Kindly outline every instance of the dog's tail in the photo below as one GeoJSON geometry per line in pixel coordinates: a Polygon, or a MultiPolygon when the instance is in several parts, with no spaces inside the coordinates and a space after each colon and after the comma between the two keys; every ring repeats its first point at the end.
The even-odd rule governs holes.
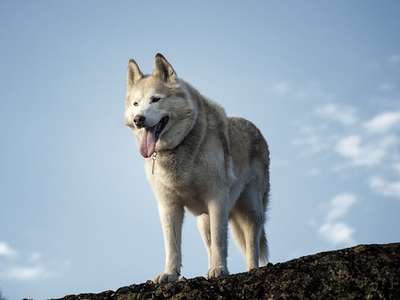
{"type": "Polygon", "coordinates": [[[260,242],[259,247],[260,245],[259,254],[260,252],[259,258],[260,266],[264,266],[268,264],[269,251],[267,239],[265,232],[265,230],[263,227],[260,238],[260,242]]]}
{"type": "MultiPolygon", "coordinates": [[[[229,221],[231,222],[230,223],[233,235],[235,240],[242,252],[245,257],[246,254],[245,235],[239,223],[233,219],[229,221]]],[[[268,264],[269,250],[265,230],[266,229],[262,228],[260,236],[259,245],[259,260],[260,266],[264,266],[268,264]]]]}
{"type": "MultiPolygon", "coordinates": [[[[266,149],[265,148],[266,156],[265,163],[266,179],[265,192],[264,190],[263,200],[264,220],[264,222],[267,217],[266,215],[268,210],[270,194],[270,173],[269,169],[270,163],[270,154],[268,145],[265,141],[265,145],[266,149]]],[[[261,265],[265,265],[268,263],[269,255],[269,248],[264,226],[266,224],[263,224],[263,225],[260,238],[260,252],[260,257],[259,261],[261,265]]]]}

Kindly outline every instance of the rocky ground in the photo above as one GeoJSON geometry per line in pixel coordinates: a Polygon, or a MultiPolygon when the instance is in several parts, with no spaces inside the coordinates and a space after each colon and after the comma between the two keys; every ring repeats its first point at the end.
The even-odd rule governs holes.
{"type": "Polygon", "coordinates": [[[400,243],[379,245],[362,245],[341,250],[320,253],[299,258],[283,263],[270,264],[264,267],[251,272],[232,275],[214,280],[208,280],[202,277],[179,281],[175,283],[159,284],[146,283],[119,288],[115,291],[107,291],[96,294],[90,294],[68,295],[61,299],[67,300],[100,299],[126,300],[141,299],[400,299],[400,243]]]}

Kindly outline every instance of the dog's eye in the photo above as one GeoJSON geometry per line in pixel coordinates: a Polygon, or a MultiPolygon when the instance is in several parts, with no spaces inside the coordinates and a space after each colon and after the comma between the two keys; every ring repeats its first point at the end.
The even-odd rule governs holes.
{"type": "Polygon", "coordinates": [[[138,102],[134,102],[133,104],[134,106],[138,106],[138,102]]]}
{"type": "Polygon", "coordinates": [[[157,96],[153,96],[152,98],[151,96],[151,103],[155,103],[159,101],[161,98],[157,96]]]}

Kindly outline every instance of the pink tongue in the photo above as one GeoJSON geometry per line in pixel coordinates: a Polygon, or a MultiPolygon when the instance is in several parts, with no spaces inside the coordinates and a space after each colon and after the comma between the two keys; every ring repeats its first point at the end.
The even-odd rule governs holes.
{"type": "Polygon", "coordinates": [[[151,131],[146,129],[141,141],[140,150],[142,156],[146,158],[150,157],[155,151],[155,146],[156,142],[154,134],[155,133],[151,131]]]}

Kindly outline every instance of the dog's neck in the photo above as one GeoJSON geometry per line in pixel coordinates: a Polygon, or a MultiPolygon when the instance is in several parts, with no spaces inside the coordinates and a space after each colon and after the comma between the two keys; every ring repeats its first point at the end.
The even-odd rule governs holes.
{"type": "Polygon", "coordinates": [[[169,169],[172,172],[178,168],[189,167],[193,164],[202,146],[208,127],[206,114],[204,112],[204,101],[196,90],[188,85],[188,91],[195,106],[197,112],[192,124],[191,128],[182,140],[175,148],[162,150],[155,152],[152,157],[152,172],[154,175],[154,171],[158,166],[169,169]]]}

